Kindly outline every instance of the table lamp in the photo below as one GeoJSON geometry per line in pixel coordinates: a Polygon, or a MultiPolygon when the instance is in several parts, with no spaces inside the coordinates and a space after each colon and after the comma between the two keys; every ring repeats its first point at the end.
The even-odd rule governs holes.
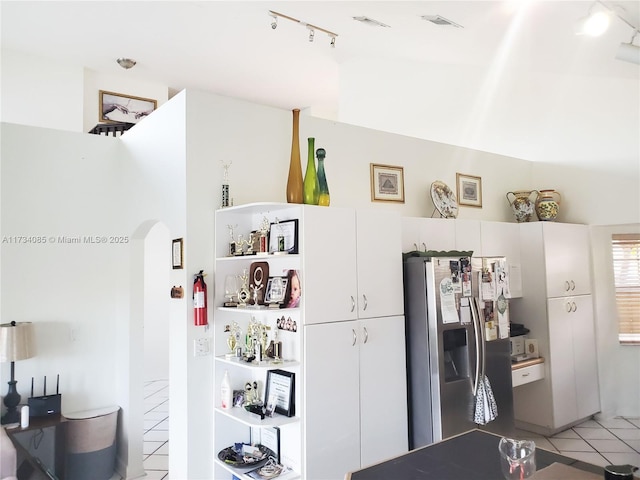
{"type": "Polygon", "coordinates": [[[0,324],[0,362],[11,362],[11,380],[8,382],[9,386],[8,392],[4,399],[4,403],[7,408],[7,412],[1,417],[1,424],[20,423],[20,414],[17,409],[20,402],[21,397],[17,391],[14,370],[14,362],[30,358],[35,355],[35,350],[33,346],[33,328],[31,322],[23,322],[17,323],[13,321],[10,323],[4,324],[0,324]]]}

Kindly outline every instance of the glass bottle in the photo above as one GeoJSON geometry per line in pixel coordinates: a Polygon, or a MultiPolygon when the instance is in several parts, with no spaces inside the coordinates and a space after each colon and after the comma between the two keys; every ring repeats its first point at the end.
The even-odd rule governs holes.
{"type": "Polygon", "coordinates": [[[316,150],[316,154],[318,163],[317,172],[319,187],[319,198],[318,205],[323,206],[330,206],[330,197],[324,166],[324,161],[326,154],[326,149],[320,148],[316,150]]]}
{"type": "Polygon", "coordinates": [[[293,109],[292,144],[286,194],[288,203],[303,203],[303,183],[301,165],[299,139],[299,119],[300,109],[293,109]]]}
{"type": "Polygon", "coordinates": [[[318,205],[319,195],[319,187],[315,164],[314,149],[315,138],[311,137],[308,140],[308,161],[304,181],[304,191],[303,196],[304,204],[318,205]]]}

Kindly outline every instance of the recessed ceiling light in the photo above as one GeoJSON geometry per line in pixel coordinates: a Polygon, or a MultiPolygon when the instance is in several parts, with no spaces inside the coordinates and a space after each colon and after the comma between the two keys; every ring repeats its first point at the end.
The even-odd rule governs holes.
{"type": "Polygon", "coordinates": [[[463,26],[458,24],[439,15],[424,15],[420,18],[440,26],[452,26],[458,28],[464,28],[463,26]]]}
{"type": "Polygon", "coordinates": [[[365,16],[356,16],[358,17],[353,17],[354,20],[358,21],[367,25],[372,26],[390,28],[390,26],[379,21],[365,16]]]}

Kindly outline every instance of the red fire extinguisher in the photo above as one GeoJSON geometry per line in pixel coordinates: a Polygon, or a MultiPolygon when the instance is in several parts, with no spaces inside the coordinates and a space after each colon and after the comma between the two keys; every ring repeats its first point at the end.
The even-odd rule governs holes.
{"type": "Polygon", "coordinates": [[[194,307],[194,322],[196,326],[202,326],[207,325],[207,286],[203,279],[205,275],[201,269],[198,274],[194,275],[193,297],[194,307]]]}

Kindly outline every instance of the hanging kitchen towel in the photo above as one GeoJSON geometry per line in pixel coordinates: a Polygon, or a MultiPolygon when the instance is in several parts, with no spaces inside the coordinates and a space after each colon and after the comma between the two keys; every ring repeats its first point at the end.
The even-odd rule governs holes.
{"type": "Polygon", "coordinates": [[[491,387],[489,380],[486,376],[483,376],[481,381],[478,386],[476,394],[475,405],[474,422],[480,425],[484,425],[496,419],[498,415],[497,406],[491,387]]]}

